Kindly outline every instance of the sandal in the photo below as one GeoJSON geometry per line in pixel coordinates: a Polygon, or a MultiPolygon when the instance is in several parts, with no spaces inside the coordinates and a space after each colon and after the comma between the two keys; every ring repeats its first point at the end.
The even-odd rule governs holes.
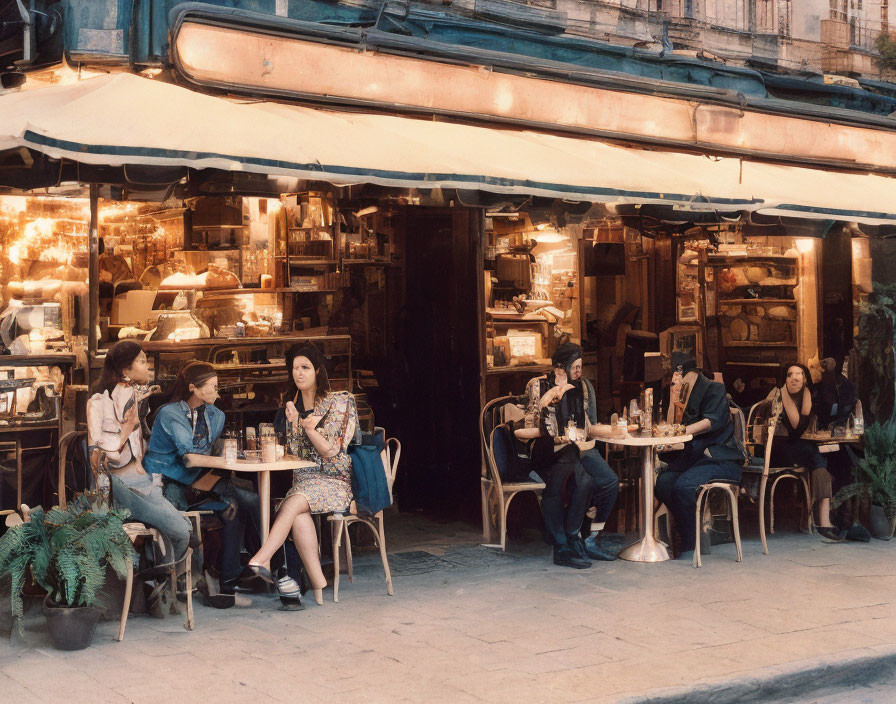
{"type": "Polygon", "coordinates": [[[257,577],[270,584],[276,584],[276,581],[269,569],[265,568],[264,566],[258,565],[248,564],[245,569],[249,574],[243,574],[247,577],[257,577]]]}

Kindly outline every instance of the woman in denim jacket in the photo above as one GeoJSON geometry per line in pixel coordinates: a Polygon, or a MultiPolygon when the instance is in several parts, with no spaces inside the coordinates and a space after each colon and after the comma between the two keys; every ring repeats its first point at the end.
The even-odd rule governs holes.
{"type": "MultiPolygon", "coordinates": [[[[210,455],[215,442],[221,434],[225,423],[225,414],[213,405],[219,397],[217,372],[211,364],[197,361],[188,363],[180,372],[173,388],[171,402],[162,406],[157,413],[144,463],[146,470],[154,475],[163,475],[165,495],[175,506],[185,511],[188,507],[192,484],[209,470],[201,467],[187,467],[183,459],[190,454],[210,455]]],[[[240,560],[241,542],[248,520],[260,536],[260,507],[258,494],[236,485],[233,481],[221,478],[210,491],[224,503],[224,508],[216,513],[224,525],[220,565],[221,593],[233,594],[236,590],[242,570],[240,560]]]]}
{"type": "Polygon", "coordinates": [[[148,384],[150,377],[146,355],[139,343],[132,341],[120,341],[107,352],[101,376],[94,388],[94,393],[88,404],[88,436],[91,453],[97,448],[104,453],[107,468],[111,478],[111,496],[114,507],[129,510],[131,519],[157,528],[171,545],[171,560],[180,560],[188,548],[191,532],[191,524],[163,495],[160,474],[156,477],[146,473],[142,464],[144,448],[140,414],[140,399],[134,386],[148,384]]]}

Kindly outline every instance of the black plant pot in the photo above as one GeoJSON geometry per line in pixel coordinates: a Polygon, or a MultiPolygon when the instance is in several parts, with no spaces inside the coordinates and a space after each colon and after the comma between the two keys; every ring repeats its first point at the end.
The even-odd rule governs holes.
{"type": "Polygon", "coordinates": [[[76,607],[58,606],[51,602],[49,596],[44,599],[43,610],[51,639],[55,648],[62,650],[79,650],[88,647],[92,641],[97,623],[102,613],[102,609],[95,607],[76,607]]]}
{"type": "Polygon", "coordinates": [[[869,531],[874,538],[885,540],[890,540],[893,535],[893,530],[892,525],[885,513],[883,507],[873,504],[872,503],[870,511],[869,526],[869,531]]]}

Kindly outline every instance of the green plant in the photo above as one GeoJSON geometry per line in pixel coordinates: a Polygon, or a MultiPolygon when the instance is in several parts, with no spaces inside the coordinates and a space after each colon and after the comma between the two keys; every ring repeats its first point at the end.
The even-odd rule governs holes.
{"type": "Polygon", "coordinates": [[[88,498],[81,495],[65,508],[55,507],[46,511],[39,507],[31,512],[30,521],[9,529],[0,539],[0,575],[10,574],[11,578],[11,612],[18,619],[20,630],[23,607],[21,592],[29,571],[35,582],[45,589],[53,603],[63,606],[92,606],[96,604],[99,591],[105,584],[107,564],[121,577],[126,576],[128,560],[134,558],[133,545],[121,525],[130,513],[91,504],[88,498]]]}
{"type": "Polygon", "coordinates": [[[885,285],[875,282],[872,291],[862,304],[859,321],[859,333],[855,339],[855,348],[857,353],[858,375],[860,397],[869,401],[870,418],[884,418],[892,416],[896,393],[896,348],[896,284],[885,285]]]}
{"type": "Polygon", "coordinates": [[[853,482],[840,490],[835,497],[833,502],[835,506],[856,497],[867,500],[882,507],[888,519],[892,519],[896,514],[896,417],[892,417],[884,423],[875,422],[865,430],[864,456],[859,456],[849,450],[853,463],[853,482]]]}
{"type": "Polygon", "coordinates": [[[896,41],[887,32],[883,32],[875,39],[875,47],[880,55],[876,60],[878,67],[883,70],[892,70],[896,69],[896,41]]]}

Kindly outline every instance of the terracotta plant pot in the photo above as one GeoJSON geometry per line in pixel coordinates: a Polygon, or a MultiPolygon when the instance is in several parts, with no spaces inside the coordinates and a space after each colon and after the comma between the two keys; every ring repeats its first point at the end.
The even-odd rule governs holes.
{"type": "Polygon", "coordinates": [[[872,504],[870,509],[869,526],[869,531],[874,538],[884,540],[890,540],[893,535],[893,524],[887,517],[883,507],[872,504]]]}
{"type": "Polygon", "coordinates": [[[86,648],[91,644],[98,621],[102,613],[102,609],[95,607],[77,607],[57,606],[46,597],[43,603],[43,610],[47,623],[49,633],[54,646],[61,650],[78,650],[86,648]]]}

